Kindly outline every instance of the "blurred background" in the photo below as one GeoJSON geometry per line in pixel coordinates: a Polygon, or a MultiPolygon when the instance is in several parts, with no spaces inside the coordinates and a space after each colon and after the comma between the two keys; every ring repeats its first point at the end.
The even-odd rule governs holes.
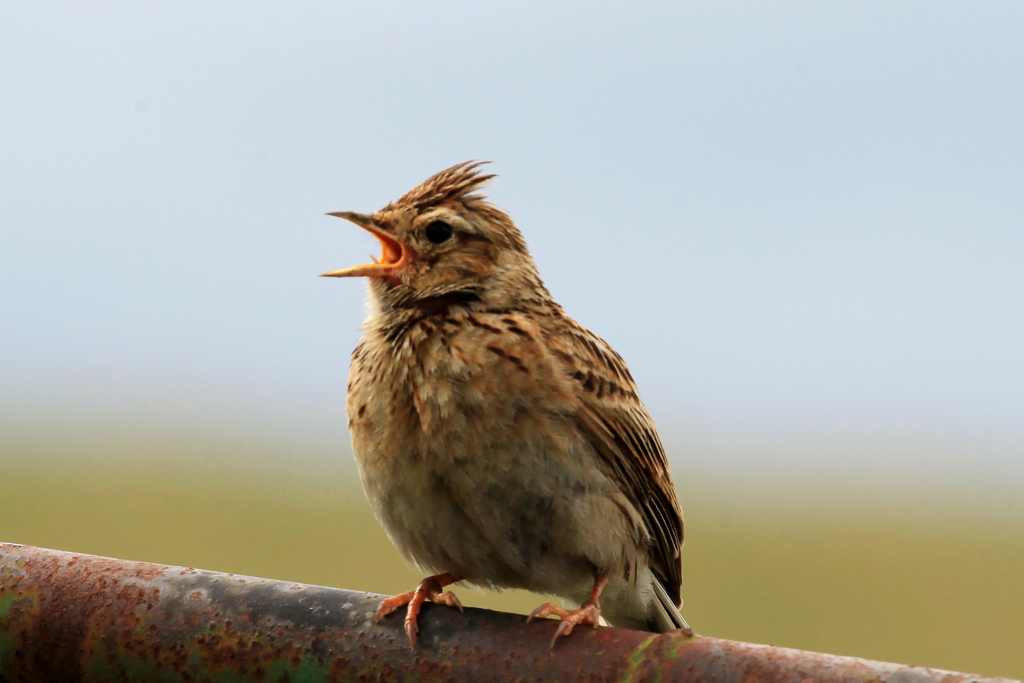
{"type": "MultiPolygon", "coordinates": [[[[683,613],[707,635],[995,675],[1024,677],[1024,5],[1019,2],[859,2],[180,3],[6,3],[0,18],[0,540],[387,593],[410,589],[418,579],[373,520],[352,466],[343,407],[349,359],[362,317],[363,283],[317,278],[379,250],[371,237],[323,212],[374,211],[443,167],[469,159],[494,159],[491,198],[515,217],[555,298],[626,357],[666,442],[687,519],[683,613]]],[[[539,596],[463,591],[465,602],[521,612],[536,606],[539,596]]]]}

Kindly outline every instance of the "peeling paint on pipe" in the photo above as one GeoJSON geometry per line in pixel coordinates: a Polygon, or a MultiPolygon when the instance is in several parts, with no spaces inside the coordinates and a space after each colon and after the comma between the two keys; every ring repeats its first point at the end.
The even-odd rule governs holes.
{"type": "Polygon", "coordinates": [[[464,612],[428,604],[422,610],[417,651],[410,651],[399,614],[375,624],[372,617],[382,596],[215,572],[121,560],[0,543],[0,682],[153,681],[160,683],[212,681],[290,683],[361,681],[664,681],[740,683],[780,682],[1008,683],[1008,679],[998,679],[695,636],[687,638],[678,632],[659,635],[613,628],[579,629],[550,648],[555,622],[526,624],[523,616],[473,609],[464,612]]]}

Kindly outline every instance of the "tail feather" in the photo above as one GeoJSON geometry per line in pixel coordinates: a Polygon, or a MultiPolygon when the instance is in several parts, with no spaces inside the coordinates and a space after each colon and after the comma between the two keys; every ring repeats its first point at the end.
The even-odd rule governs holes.
{"type": "Polygon", "coordinates": [[[654,577],[653,584],[654,592],[656,599],[652,607],[652,630],[661,633],[678,629],[684,629],[692,631],[675,604],[671,601],[665,588],[658,579],[654,577]]]}

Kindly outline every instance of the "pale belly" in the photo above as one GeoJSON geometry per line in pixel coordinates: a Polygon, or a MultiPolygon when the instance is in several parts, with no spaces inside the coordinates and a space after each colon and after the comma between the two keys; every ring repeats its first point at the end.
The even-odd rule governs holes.
{"type": "Polygon", "coordinates": [[[589,590],[596,569],[625,567],[637,552],[623,513],[614,500],[617,490],[597,469],[585,465],[590,455],[578,446],[556,453],[538,447],[539,439],[498,443],[481,434],[477,440],[444,438],[449,447],[442,453],[414,448],[396,448],[385,456],[355,447],[364,486],[376,514],[403,555],[431,573],[453,572],[476,584],[490,587],[519,588],[562,595],[576,595],[589,590]]]}
{"type": "Polygon", "coordinates": [[[519,353],[525,364],[535,363],[527,373],[486,350],[486,345],[453,337],[449,345],[422,353],[429,340],[397,348],[383,343],[364,346],[354,354],[348,401],[349,427],[364,487],[376,515],[401,553],[428,573],[453,573],[472,583],[490,588],[520,588],[582,602],[590,592],[597,572],[611,578],[605,593],[611,603],[622,601],[621,613],[643,612],[637,601],[637,581],[647,575],[646,531],[619,486],[605,474],[591,445],[581,434],[574,419],[577,402],[562,371],[545,372],[540,359],[519,353]],[[528,383],[546,382],[539,391],[528,383]]]}

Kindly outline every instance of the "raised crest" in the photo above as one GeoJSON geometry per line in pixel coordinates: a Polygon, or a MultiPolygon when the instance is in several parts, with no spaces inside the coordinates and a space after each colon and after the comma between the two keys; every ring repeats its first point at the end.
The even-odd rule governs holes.
{"type": "Polygon", "coordinates": [[[435,174],[408,192],[388,208],[395,206],[406,206],[419,210],[451,201],[463,199],[495,177],[495,174],[481,174],[480,169],[488,161],[467,161],[453,166],[435,174]]]}

